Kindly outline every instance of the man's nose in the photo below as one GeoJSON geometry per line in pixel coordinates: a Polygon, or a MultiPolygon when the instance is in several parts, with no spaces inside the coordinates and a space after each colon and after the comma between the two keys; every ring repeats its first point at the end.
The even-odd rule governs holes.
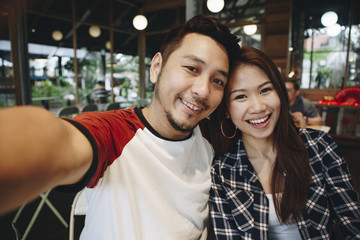
{"type": "Polygon", "coordinates": [[[199,76],[195,81],[192,87],[192,92],[200,98],[205,99],[203,98],[208,98],[210,94],[210,78],[207,76],[199,76]]]}

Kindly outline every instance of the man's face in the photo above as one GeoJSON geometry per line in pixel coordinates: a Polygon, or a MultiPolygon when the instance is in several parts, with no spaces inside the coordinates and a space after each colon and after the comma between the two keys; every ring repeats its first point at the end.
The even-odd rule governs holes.
{"type": "Polygon", "coordinates": [[[295,102],[296,98],[298,95],[299,94],[299,90],[295,90],[294,85],[293,83],[289,82],[285,82],[285,84],[287,91],[289,99],[290,106],[292,106],[295,102]]]}
{"type": "Polygon", "coordinates": [[[156,84],[152,107],[156,121],[150,121],[150,124],[163,136],[176,139],[180,139],[186,137],[197,124],[201,120],[205,118],[211,114],[221,102],[227,80],[229,66],[227,53],[225,49],[211,38],[200,34],[192,33],[185,36],[179,48],[170,54],[165,66],[161,64],[161,54],[158,53],[153,59],[152,68],[150,72],[150,78],[152,82],[156,84]]]}

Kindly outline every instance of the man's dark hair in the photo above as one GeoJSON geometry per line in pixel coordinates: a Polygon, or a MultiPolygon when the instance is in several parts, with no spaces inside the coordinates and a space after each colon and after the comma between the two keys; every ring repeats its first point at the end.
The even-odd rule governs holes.
{"type": "Polygon", "coordinates": [[[287,78],[289,79],[285,79],[285,82],[289,82],[293,84],[294,88],[296,91],[300,89],[300,85],[299,80],[295,79],[291,79],[287,78]]]}
{"type": "Polygon", "coordinates": [[[229,65],[231,69],[233,59],[238,51],[239,47],[238,43],[238,39],[235,35],[231,34],[229,30],[226,26],[222,24],[215,18],[209,15],[199,15],[192,18],[183,25],[176,27],[171,30],[163,41],[160,48],[160,52],[162,55],[163,66],[165,64],[172,52],[176,50],[180,45],[183,39],[187,34],[194,33],[202,34],[211,38],[217,42],[225,48],[227,52],[229,60],[229,65]]]}

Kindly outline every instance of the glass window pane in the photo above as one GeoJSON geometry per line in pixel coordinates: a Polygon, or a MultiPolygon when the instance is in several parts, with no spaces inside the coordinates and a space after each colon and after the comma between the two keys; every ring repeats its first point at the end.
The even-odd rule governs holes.
{"type": "Polygon", "coordinates": [[[16,105],[16,101],[14,92],[15,92],[13,76],[13,65],[11,55],[11,45],[9,37],[10,36],[9,31],[9,16],[7,12],[3,11],[0,15],[0,74],[0,108],[16,105]]]}
{"type": "Polygon", "coordinates": [[[347,86],[353,86],[360,85],[360,24],[358,25],[353,25],[351,31],[350,51],[349,52],[349,71],[348,75],[347,86]]]}
{"type": "Polygon", "coordinates": [[[346,27],[341,27],[337,25],[338,29],[335,33],[330,29],[325,28],[313,29],[307,29],[305,32],[303,61],[302,66],[302,70],[301,87],[304,88],[336,89],[341,88],[343,83],[345,72],[346,57],[347,31],[346,27]]]}
{"type": "Polygon", "coordinates": [[[15,96],[14,94],[10,94],[0,93],[0,108],[11,106],[12,106],[16,105],[15,96]]]}

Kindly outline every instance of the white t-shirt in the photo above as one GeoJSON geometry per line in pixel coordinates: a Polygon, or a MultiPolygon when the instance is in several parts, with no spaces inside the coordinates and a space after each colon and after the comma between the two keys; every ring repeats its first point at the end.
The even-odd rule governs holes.
{"type": "Polygon", "coordinates": [[[88,209],[85,220],[85,225],[80,239],[89,240],[152,239],[156,240],[163,239],[170,240],[207,239],[207,226],[209,214],[208,203],[211,182],[210,173],[210,167],[213,157],[212,147],[202,135],[199,127],[195,128],[191,137],[182,141],[173,141],[164,139],[158,136],[142,116],[140,109],[131,109],[102,113],[88,113],[84,115],[80,114],[74,119],[88,130],[92,135],[99,150],[99,164],[86,191],[88,202],[88,209]]]}
{"type": "Polygon", "coordinates": [[[288,225],[284,224],[281,224],[277,216],[275,211],[274,202],[271,194],[266,194],[267,197],[269,201],[269,218],[268,222],[269,226],[269,238],[272,240],[300,240],[302,239],[296,223],[294,222],[288,225]]]}

